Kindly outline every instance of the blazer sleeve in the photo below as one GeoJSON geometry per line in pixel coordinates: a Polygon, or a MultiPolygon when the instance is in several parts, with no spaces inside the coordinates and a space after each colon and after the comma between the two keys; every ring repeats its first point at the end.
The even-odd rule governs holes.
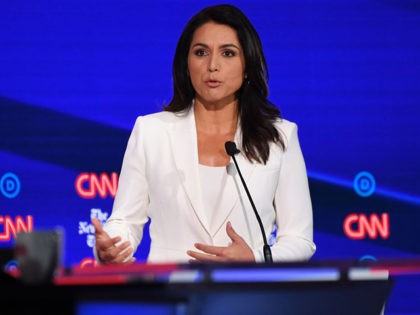
{"type": "MultiPolygon", "coordinates": [[[[271,246],[273,261],[306,261],[310,259],[315,252],[316,247],[313,241],[313,214],[307,174],[305,163],[298,138],[297,125],[289,121],[290,127],[285,130],[286,140],[286,148],[283,154],[278,184],[275,195],[274,203],[276,214],[277,233],[275,243],[271,246]]],[[[264,261],[262,250],[256,257],[257,261],[264,261]]]]}
{"type": "MultiPolygon", "coordinates": [[[[121,170],[119,178],[118,187],[113,206],[112,213],[104,225],[104,229],[111,237],[120,236],[123,242],[129,240],[135,252],[142,239],[144,226],[148,220],[147,211],[149,203],[149,189],[145,171],[146,167],[146,162],[144,148],[144,127],[142,123],[142,117],[138,117],[136,121],[128,141],[122,164],[121,170]]],[[[95,258],[97,254],[94,249],[95,258]]]]}

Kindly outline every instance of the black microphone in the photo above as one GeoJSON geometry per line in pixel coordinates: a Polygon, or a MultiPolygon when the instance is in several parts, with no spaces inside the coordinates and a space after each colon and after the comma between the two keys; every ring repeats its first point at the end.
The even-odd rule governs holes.
{"type": "Polygon", "coordinates": [[[240,153],[240,150],[235,146],[237,145],[233,142],[229,141],[225,143],[225,149],[228,155],[231,156],[235,164],[237,170],[241,179],[243,185],[248,197],[260,227],[263,238],[264,244],[263,248],[264,258],[266,263],[271,263],[273,262],[271,250],[266,238],[266,236],[262,222],[260,217],[257,211],[246,184],[244,180],[236,160],[235,155],[236,154],[240,153]]]}

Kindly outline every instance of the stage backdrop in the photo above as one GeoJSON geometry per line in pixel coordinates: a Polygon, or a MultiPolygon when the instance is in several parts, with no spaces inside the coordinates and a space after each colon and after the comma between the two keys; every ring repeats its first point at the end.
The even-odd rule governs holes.
{"type": "MultiPolygon", "coordinates": [[[[214,1],[150,1],[118,0],[28,1],[3,2],[0,16],[0,247],[12,247],[17,232],[59,228],[64,232],[63,265],[92,265],[93,228],[89,218],[96,217],[103,221],[110,215],[125,147],[136,117],[158,111],[170,100],[172,92],[171,65],[176,43],[187,21],[195,12],[214,1]]],[[[420,129],[419,125],[420,81],[420,6],[415,0],[344,1],[295,0],[291,1],[231,1],[247,14],[261,36],[269,67],[270,98],[280,109],[284,117],[298,124],[301,144],[308,170],[314,213],[316,253],[312,259],[345,258],[357,260],[411,257],[420,255],[418,226],[420,219],[420,129]]],[[[147,233],[136,255],[140,262],[146,258],[150,240],[147,233]]]]}

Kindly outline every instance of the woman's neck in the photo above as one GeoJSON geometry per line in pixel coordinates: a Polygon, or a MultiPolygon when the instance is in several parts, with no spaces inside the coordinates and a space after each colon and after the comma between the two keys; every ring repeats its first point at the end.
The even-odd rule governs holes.
{"type": "Polygon", "coordinates": [[[196,123],[197,130],[201,132],[213,134],[223,134],[235,132],[237,127],[238,118],[237,101],[222,106],[213,104],[204,104],[198,101],[196,101],[194,105],[194,112],[196,123]]]}

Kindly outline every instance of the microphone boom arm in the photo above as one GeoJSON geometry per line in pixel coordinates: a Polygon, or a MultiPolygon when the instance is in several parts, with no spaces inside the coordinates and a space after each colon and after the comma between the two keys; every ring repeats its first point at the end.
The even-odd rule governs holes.
{"type": "Polygon", "coordinates": [[[248,189],[241,172],[235,157],[235,153],[236,154],[240,152],[236,147],[235,143],[231,142],[226,142],[225,146],[226,150],[227,153],[231,156],[233,160],[245,190],[254,212],[261,230],[262,235],[264,243],[263,251],[264,255],[265,262],[269,263],[273,262],[271,250],[269,245],[268,244],[264,228],[260,217],[256,209],[255,205],[248,189]]]}

